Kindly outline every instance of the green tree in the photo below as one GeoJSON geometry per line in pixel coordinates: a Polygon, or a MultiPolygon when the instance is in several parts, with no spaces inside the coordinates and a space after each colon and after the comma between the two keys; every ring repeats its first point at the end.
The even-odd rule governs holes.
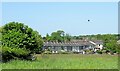
{"type": "MultiPolygon", "coordinates": [[[[7,24],[5,24],[2,28],[2,32],[1,30],[2,36],[2,41],[1,39],[3,50],[4,54],[3,52],[2,54],[8,56],[7,54],[11,54],[13,59],[14,56],[14,58],[24,56],[24,54],[20,54],[19,56],[16,55],[17,49],[19,54],[20,53],[19,51],[27,52],[27,54],[25,54],[25,56],[35,52],[39,50],[40,50],[41,46],[42,48],[43,42],[43,41],[41,37],[37,31],[33,31],[33,30],[34,29],[30,28],[22,23],[15,22],[11,22],[7,24]],[[16,50],[11,50],[14,49],[16,50]]],[[[3,59],[6,59],[5,56],[4,57],[3,55],[3,59]]]]}
{"type": "Polygon", "coordinates": [[[57,32],[59,35],[64,37],[65,33],[63,30],[58,30],[57,32]]]}
{"type": "Polygon", "coordinates": [[[68,34],[67,33],[64,37],[64,41],[68,42],[71,41],[71,36],[68,34]]]}
{"type": "Polygon", "coordinates": [[[51,35],[51,41],[60,42],[64,41],[63,40],[59,33],[57,32],[53,32],[51,35]]]}
{"type": "Polygon", "coordinates": [[[113,53],[119,52],[118,48],[119,48],[117,43],[115,42],[117,41],[111,41],[107,43],[106,44],[106,50],[107,50],[113,53]]]}
{"type": "Polygon", "coordinates": [[[46,41],[50,41],[51,39],[48,33],[46,35],[46,41]]]}

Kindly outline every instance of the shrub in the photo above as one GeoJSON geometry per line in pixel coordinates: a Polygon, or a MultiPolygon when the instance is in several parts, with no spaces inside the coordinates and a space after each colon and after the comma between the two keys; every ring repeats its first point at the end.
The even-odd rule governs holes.
{"type": "Polygon", "coordinates": [[[9,61],[10,59],[14,59],[23,58],[23,57],[28,55],[30,52],[31,51],[23,49],[17,48],[15,48],[4,46],[2,48],[2,58],[3,62],[9,61]]]}
{"type": "Polygon", "coordinates": [[[99,54],[102,54],[102,51],[100,50],[95,51],[99,54]]]}
{"type": "Polygon", "coordinates": [[[62,51],[58,51],[59,54],[70,54],[74,53],[74,52],[61,50],[62,51]]]}
{"type": "Polygon", "coordinates": [[[112,53],[116,53],[120,52],[120,45],[116,43],[118,42],[115,40],[111,40],[113,41],[108,41],[110,42],[106,43],[106,47],[105,50],[110,51],[112,53]]]}
{"type": "Polygon", "coordinates": [[[44,54],[51,54],[52,52],[48,50],[46,50],[45,49],[44,54]]]}

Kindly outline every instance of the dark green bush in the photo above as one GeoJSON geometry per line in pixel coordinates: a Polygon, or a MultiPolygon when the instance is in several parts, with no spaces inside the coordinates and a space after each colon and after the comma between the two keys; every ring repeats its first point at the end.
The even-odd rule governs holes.
{"type": "Polygon", "coordinates": [[[102,54],[102,52],[103,51],[100,50],[96,51],[98,54],[102,54]]]}

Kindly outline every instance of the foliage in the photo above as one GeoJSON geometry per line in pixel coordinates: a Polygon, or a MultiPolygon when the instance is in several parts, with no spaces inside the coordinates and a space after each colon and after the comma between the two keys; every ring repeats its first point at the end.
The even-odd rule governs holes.
{"type": "Polygon", "coordinates": [[[4,46],[2,48],[2,58],[3,62],[9,61],[10,59],[14,59],[23,58],[23,57],[28,55],[30,52],[30,51],[25,49],[15,48],[4,46]]]}
{"type": "Polygon", "coordinates": [[[51,39],[51,38],[47,32],[46,37],[43,37],[44,42],[48,42],[47,41],[49,42],[51,39]]]}
{"type": "Polygon", "coordinates": [[[64,36],[64,41],[67,42],[71,41],[71,35],[67,34],[64,36]]]}
{"type": "Polygon", "coordinates": [[[3,47],[2,48],[2,52],[3,54],[7,52],[10,54],[12,54],[13,52],[13,54],[18,56],[22,55],[26,55],[31,51],[27,50],[18,48],[14,48],[5,46],[3,47]]]}
{"type": "Polygon", "coordinates": [[[63,39],[60,33],[58,32],[53,32],[51,35],[51,41],[62,42],[63,42],[63,39]]]}
{"type": "Polygon", "coordinates": [[[116,52],[116,47],[117,47],[115,42],[114,41],[110,41],[112,42],[106,43],[106,50],[110,51],[111,49],[113,53],[116,52]]]}
{"type": "Polygon", "coordinates": [[[95,51],[99,54],[102,54],[102,51],[100,50],[95,51]]]}
{"type": "Polygon", "coordinates": [[[46,50],[45,49],[44,54],[52,54],[52,52],[48,50],[46,50]]]}
{"type": "Polygon", "coordinates": [[[66,33],[62,30],[57,30],[59,31],[53,32],[50,34],[52,35],[46,34],[46,37],[43,37],[44,41],[47,42],[45,41],[58,42],[63,42],[70,41],[71,40],[71,36],[68,34],[64,34],[66,33]]]}
{"type": "Polygon", "coordinates": [[[3,48],[3,55],[9,55],[9,53],[13,53],[10,55],[14,56],[12,55],[16,55],[16,57],[18,56],[19,58],[19,55],[25,55],[24,52],[24,51],[28,53],[29,53],[30,50],[30,53],[33,53],[39,50],[40,50],[41,46],[42,48],[43,43],[42,39],[38,32],[37,31],[33,31],[33,30],[34,29],[30,28],[22,23],[15,22],[11,22],[7,24],[5,24],[2,28],[2,32],[1,30],[2,35],[2,39],[1,41],[3,48]],[[19,54],[22,53],[24,54],[19,54]]]}

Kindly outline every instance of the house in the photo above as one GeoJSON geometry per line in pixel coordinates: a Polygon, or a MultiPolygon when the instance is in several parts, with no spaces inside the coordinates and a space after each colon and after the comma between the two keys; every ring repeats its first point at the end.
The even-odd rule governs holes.
{"type": "Polygon", "coordinates": [[[117,44],[120,44],[120,40],[119,41],[118,39],[117,44]]]}
{"type": "Polygon", "coordinates": [[[103,47],[103,42],[98,40],[97,41],[83,40],[77,40],[77,41],[63,42],[44,42],[43,50],[49,49],[52,53],[57,53],[61,51],[68,52],[75,52],[79,53],[82,52],[84,54],[85,53],[84,50],[95,50],[93,51],[101,50],[103,47]]]}
{"type": "Polygon", "coordinates": [[[103,48],[103,41],[99,40],[95,40],[91,41],[88,41],[94,45],[94,52],[96,52],[98,50],[102,50],[103,48]]]}

